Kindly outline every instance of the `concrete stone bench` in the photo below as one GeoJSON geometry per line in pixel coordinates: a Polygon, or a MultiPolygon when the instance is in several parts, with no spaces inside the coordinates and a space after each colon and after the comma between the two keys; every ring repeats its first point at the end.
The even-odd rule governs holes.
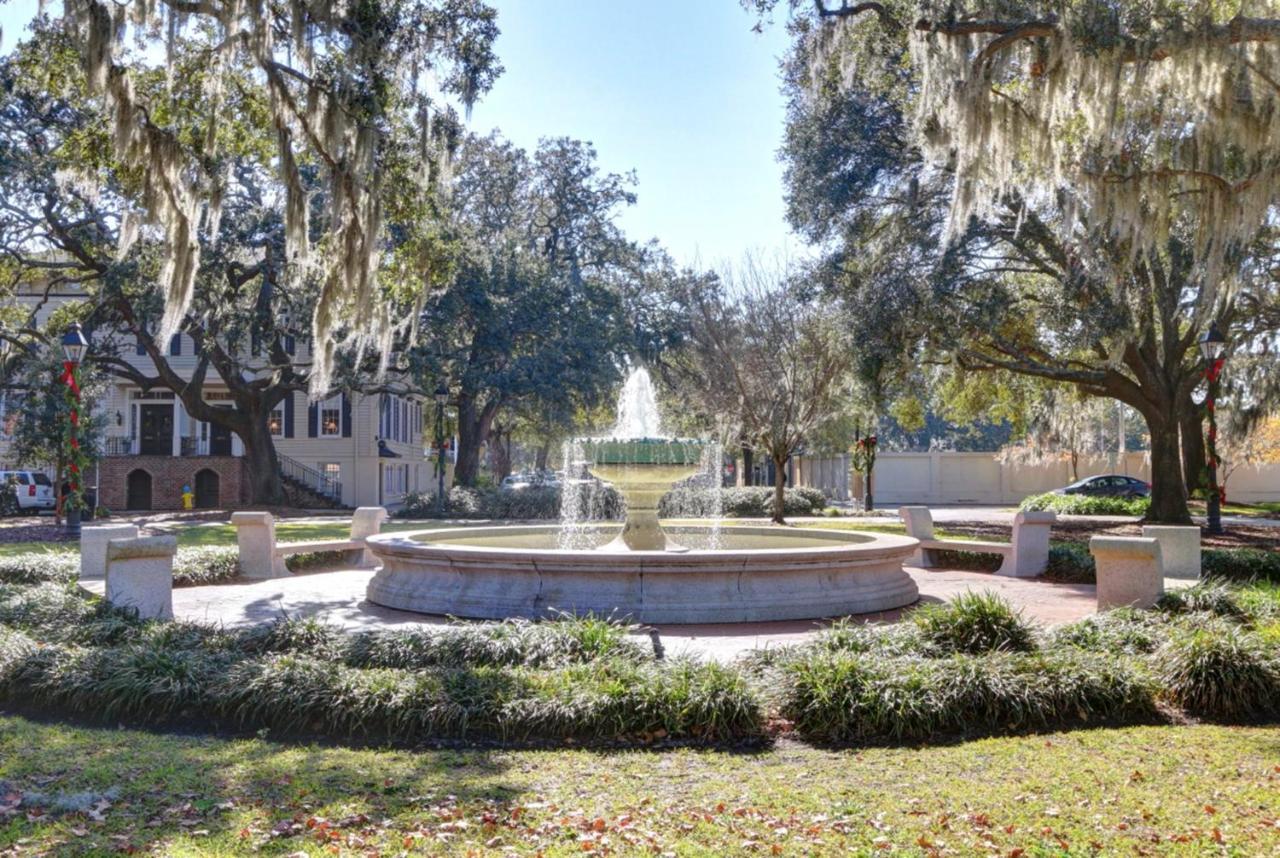
{"type": "Polygon", "coordinates": [[[168,535],[114,539],[109,541],[106,550],[105,599],[117,607],[135,608],[142,619],[169,620],[173,618],[172,597],[173,561],[177,548],[176,536],[168,535]]]}
{"type": "Polygon", "coordinates": [[[353,514],[350,538],[277,544],[275,537],[275,524],[273,515],[263,512],[239,512],[231,514],[231,522],[236,527],[240,567],[245,577],[267,579],[290,575],[283,558],[294,554],[329,552],[347,552],[351,563],[365,567],[374,565],[374,558],[365,546],[365,538],[378,533],[388,514],[384,507],[360,507],[353,514]]]}
{"type": "Polygon", "coordinates": [[[1201,535],[1199,526],[1153,525],[1144,525],[1142,531],[1143,537],[1156,539],[1160,546],[1164,577],[1186,580],[1198,580],[1201,575],[1201,535]]]}
{"type": "Polygon", "coordinates": [[[1017,513],[1014,520],[1011,543],[985,541],[945,540],[935,538],[932,519],[928,506],[904,506],[898,510],[905,524],[908,535],[919,540],[920,546],[911,562],[922,568],[933,568],[936,564],[935,552],[944,550],[977,553],[1000,554],[1003,560],[996,574],[1014,577],[1034,577],[1044,574],[1047,567],[1051,525],[1057,520],[1053,511],[1022,511],[1017,513]]]}
{"type": "Polygon", "coordinates": [[[1097,567],[1097,604],[1100,611],[1121,607],[1148,608],[1154,606],[1164,590],[1163,581],[1164,577],[1161,544],[1156,538],[1138,537],[1095,536],[1090,539],[1089,547],[1097,567]]]}
{"type": "Polygon", "coordinates": [[[139,534],[138,526],[131,524],[102,524],[82,527],[80,542],[80,580],[93,580],[105,578],[106,572],[108,543],[112,540],[137,538],[139,534]]]}

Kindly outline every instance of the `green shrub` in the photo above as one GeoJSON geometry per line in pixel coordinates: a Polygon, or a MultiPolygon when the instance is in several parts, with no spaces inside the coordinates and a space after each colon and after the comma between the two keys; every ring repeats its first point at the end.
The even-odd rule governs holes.
{"type": "MultiPolygon", "coordinates": [[[[712,516],[719,505],[720,513],[727,517],[771,517],[773,509],[774,491],[773,487],[756,486],[718,489],[696,488],[676,488],[663,495],[659,503],[659,515],[664,518],[700,518],[712,516]]],[[[819,490],[806,487],[787,489],[784,493],[784,514],[790,516],[808,516],[822,511],[827,505],[826,496],[819,490]]]]}
{"type": "Polygon", "coordinates": [[[1053,581],[1076,584],[1096,584],[1096,563],[1087,546],[1075,543],[1056,543],[1050,545],[1045,577],[1053,581]]]}
{"type": "Polygon", "coordinates": [[[424,671],[356,668],[294,655],[243,662],[230,671],[217,690],[219,711],[245,727],[266,726],[291,732],[307,731],[398,739],[465,738],[510,741],[547,740],[615,740],[668,736],[674,739],[737,740],[758,737],[763,719],[757,701],[740,673],[725,666],[682,661],[667,665],[608,660],[545,671],[486,667],[424,671]]]}
{"type": "Polygon", "coordinates": [[[926,644],[939,653],[968,653],[973,654],[1000,651],[1026,652],[1035,648],[1035,633],[1030,623],[1003,598],[991,592],[964,592],[945,604],[924,606],[912,613],[911,617],[926,644]]]}
{"type": "Polygon", "coordinates": [[[1280,712],[1280,666],[1274,649],[1269,649],[1260,637],[1231,622],[1211,617],[1191,620],[1177,630],[1154,657],[1163,695],[1172,703],[1194,715],[1229,721],[1239,720],[1280,712]]]}
{"type": "Polygon", "coordinates": [[[238,548],[219,546],[180,547],[174,559],[173,572],[173,583],[175,587],[210,585],[224,583],[234,580],[240,576],[239,557],[238,548]]]}
{"type": "MultiPolygon", "coordinates": [[[[475,488],[456,486],[451,488],[446,499],[446,516],[453,518],[488,518],[508,520],[550,520],[559,518],[561,509],[561,490],[553,487],[532,487],[516,491],[500,491],[490,488],[475,488]]],[[[603,520],[614,520],[622,518],[625,512],[625,504],[619,491],[611,486],[601,486],[596,490],[592,505],[593,515],[603,520]]],[[[402,507],[394,513],[394,517],[408,519],[424,519],[437,517],[435,498],[433,494],[411,493],[405,497],[402,507]]]]}
{"type": "MultiPolygon", "coordinates": [[[[239,577],[238,549],[232,546],[179,547],[174,560],[174,587],[223,583],[239,577]]],[[[71,551],[34,551],[0,558],[0,583],[73,582],[79,577],[79,553],[71,551]]]]}
{"type": "Polygon", "coordinates": [[[1152,717],[1153,705],[1150,684],[1130,660],[1068,651],[1042,654],[997,653],[980,656],[958,655],[943,659],[881,659],[863,655],[818,655],[786,664],[781,712],[807,738],[827,742],[924,740],[942,735],[1049,728],[1096,720],[1131,721],[1152,717]]]}
{"type": "Polygon", "coordinates": [[[1168,635],[1167,618],[1160,614],[1132,608],[1120,608],[1091,616],[1076,622],[1060,626],[1050,633],[1048,647],[1053,648],[1065,646],[1097,653],[1136,655],[1149,654],[1159,647],[1168,635]]]}
{"type": "Polygon", "coordinates": [[[1001,566],[1003,559],[1002,555],[984,552],[945,549],[930,551],[935,565],[948,569],[954,569],[984,571],[995,571],[1001,566]]]}
{"type": "Polygon", "coordinates": [[[1063,515],[1096,515],[1145,516],[1149,507],[1149,498],[1133,498],[1045,493],[1025,498],[1018,507],[1022,510],[1033,511],[1051,510],[1063,515]]]}
{"type": "Polygon", "coordinates": [[[626,626],[597,619],[585,618],[535,623],[517,620],[480,625],[461,625],[435,629],[365,633],[354,636],[345,658],[351,666],[405,668],[484,666],[512,666],[543,667],[616,657],[639,661],[646,657],[645,647],[628,637],[626,626]]]}
{"type": "Polygon", "coordinates": [[[879,656],[892,657],[928,654],[930,646],[916,623],[903,623],[884,626],[860,623],[855,620],[842,619],[834,622],[816,637],[811,646],[814,651],[875,654],[879,656]]]}
{"type": "Polygon", "coordinates": [[[71,582],[79,576],[79,552],[58,550],[32,552],[0,557],[0,584],[28,584],[46,582],[71,582]]]}
{"type": "Polygon", "coordinates": [[[1258,580],[1280,583],[1280,551],[1248,548],[1239,549],[1207,549],[1202,551],[1201,567],[1203,576],[1239,582],[1258,580]]]}
{"type": "Polygon", "coordinates": [[[1172,614],[1201,613],[1236,619],[1247,619],[1248,615],[1236,597],[1234,589],[1221,580],[1209,579],[1199,581],[1193,586],[1169,590],[1162,594],[1158,602],[1158,608],[1172,614]]]}

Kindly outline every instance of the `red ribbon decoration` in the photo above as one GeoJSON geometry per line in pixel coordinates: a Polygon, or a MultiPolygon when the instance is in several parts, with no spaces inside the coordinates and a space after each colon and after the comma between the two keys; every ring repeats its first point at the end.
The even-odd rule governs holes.
{"type": "Polygon", "coordinates": [[[64,371],[60,381],[68,386],[74,395],[78,398],[81,392],[75,376],[75,372],[76,364],[70,361],[64,361],[64,371]]]}

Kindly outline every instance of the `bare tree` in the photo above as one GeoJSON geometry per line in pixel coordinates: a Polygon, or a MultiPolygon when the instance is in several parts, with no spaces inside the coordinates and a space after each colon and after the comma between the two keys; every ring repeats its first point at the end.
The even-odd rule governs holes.
{"type": "Polygon", "coordinates": [[[791,456],[816,429],[838,412],[841,381],[852,367],[852,355],[833,314],[824,311],[783,264],[771,264],[749,257],[739,269],[721,273],[721,291],[705,293],[697,302],[690,345],[691,377],[704,405],[723,417],[731,417],[740,426],[740,434],[755,450],[769,456],[775,467],[773,522],[784,523],[785,465],[791,456]]]}

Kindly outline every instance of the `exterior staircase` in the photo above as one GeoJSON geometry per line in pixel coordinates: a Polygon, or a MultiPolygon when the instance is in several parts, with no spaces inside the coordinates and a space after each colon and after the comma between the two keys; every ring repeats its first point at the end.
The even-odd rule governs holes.
{"type": "Polygon", "coordinates": [[[342,484],[316,469],[307,466],[289,457],[277,453],[281,479],[287,496],[291,505],[303,508],[319,508],[340,509],[347,508],[342,501],[342,484]]]}

